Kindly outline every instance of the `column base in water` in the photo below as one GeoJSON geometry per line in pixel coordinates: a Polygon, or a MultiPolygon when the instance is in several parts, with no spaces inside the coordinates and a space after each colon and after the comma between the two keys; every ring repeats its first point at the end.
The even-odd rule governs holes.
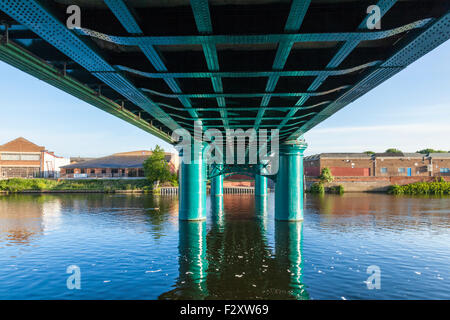
{"type": "Polygon", "coordinates": [[[294,141],[289,141],[280,146],[279,155],[279,167],[275,190],[275,219],[283,221],[299,221],[303,220],[303,197],[304,193],[303,186],[303,153],[307,146],[307,144],[303,141],[296,140],[294,141]]]}
{"type": "MultiPolygon", "coordinates": [[[[206,162],[203,156],[203,146],[201,142],[194,141],[192,144],[190,152],[191,152],[190,163],[186,163],[189,161],[184,161],[183,154],[180,154],[181,161],[180,170],[179,197],[179,220],[189,220],[193,221],[206,219],[206,162]]],[[[183,152],[188,151],[190,150],[183,150],[183,152]]]]}

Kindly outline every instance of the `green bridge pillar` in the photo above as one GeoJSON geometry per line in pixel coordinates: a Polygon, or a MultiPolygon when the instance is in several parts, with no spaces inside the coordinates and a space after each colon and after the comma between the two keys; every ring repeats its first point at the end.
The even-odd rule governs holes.
{"type": "MultiPolygon", "coordinates": [[[[211,179],[211,194],[210,192],[211,197],[218,196],[223,196],[223,185],[224,177],[223,175],[219,175],[212,178],[211,179]]],[[[214,168],[215,167],[217,171],[221,171],[223,167],[223,165],[221,164],[214,164],[214,168]]]]}
{"type": "Polygon", "coordinates": [[[303,196],[304,192],[303,187],[303,153],[307,146],[307,145],[304,141],[297,140],[293,141],[289,141],[280,146],[279,155],[279,167],[276,184],[275,193],[275,220],[294,221],[303,220],[303,196]]]}
{"type": "Polygon", "coordinates": [[[267,190],[268,182],[267,177],[260,175],[255,175],[255,196],[267,196],[267,190]]]}
{"type": "Polygon", "coordinates": [[[180,154],[181,160],[180,170],[179,199],[179,220],[201,220],[206,219],[206,181],[207,177],[206,162],[203,156],[203,144],[194,140],[192,144],[190,152],[191,154],[190,163],[185,162],[183,158],[183,154],[180,154]]]}

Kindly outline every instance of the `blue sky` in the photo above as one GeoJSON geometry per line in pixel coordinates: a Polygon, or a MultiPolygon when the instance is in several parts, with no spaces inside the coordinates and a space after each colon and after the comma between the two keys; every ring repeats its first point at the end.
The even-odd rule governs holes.
{"type": "MultiPolygon", "coordinates": [[[[304,135],[310,147],[306,150],[306,155],[323,152],[359,152],[367,150],[382,151],[390,147],[395,147],[405,151],[411,152],[428,147],[450,151],[450,42],[448,41],[398,74],[317,126],[304,135]]],[[[102,156],[117,152],[145,149],[152,149],[157,143],[167,150],[173,150],[170,145],[133,126],[67,94],[0,61],[1,122],[0,131],[0,145],[17,137],[22,136],[63,156],[102,156]]]]}

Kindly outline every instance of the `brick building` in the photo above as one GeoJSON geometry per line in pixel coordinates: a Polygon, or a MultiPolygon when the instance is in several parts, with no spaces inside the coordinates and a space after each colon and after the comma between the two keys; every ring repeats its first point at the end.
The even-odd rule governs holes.
{"type": "Polygon", "coordinates": [[[322,169],[326,167],[330,168],[332,175],[338,177],[359,177],[378,176],[382,177],[405,176],[420,176],[424,177],[437,176],[450,176],[450,153],[432,153],[427,155],[418,153],[378,153],[370,155],[363,153],[323,153],[304,158],[304,170],[306,176],[315,177],[320,175],[322,169]]]}
{"type": "MultiPolygon", "coordinates": [[[[109,156],[72,163],[61,168],[61,178],[131,178],[144,177],[143,163],[152,153],[152,151],[144,150],[130,152],[118,153],[109,156]]],[[[170,167],[172,172],[177,172],[179,168],[179,159],[178,155],[171,153],[166,153],[165,158],[170,167]]]]}
{"type": "Polygon", "coordinates": [[[365,153],[323,153],[315,155],[304,157],[304,171],[306,176],[319,176],[323,168],[327,167],[330,168],[332,175],[337,176],[369,176],[373,175],[373,161],[371,156],[365,153]]]}
{"type": "Polygon", "coordinates": [[[33,143],[24,138],[20,137],[0,146],[0,179],[17,178],[33,178],[38,177],[55,178],[59,177],[60,167],[69,163],[69,159],[57,156],[52,152],[47,151],[44,146],[40,146],[33,143]]]}

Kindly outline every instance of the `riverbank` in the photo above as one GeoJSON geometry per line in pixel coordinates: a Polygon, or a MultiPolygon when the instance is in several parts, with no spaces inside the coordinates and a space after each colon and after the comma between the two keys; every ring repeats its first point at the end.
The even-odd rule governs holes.
{"type": "Polygon", "coordinates": [[[120,180],[87,179],[85,180],[63,180],[41,179],[26,179],[14,178],[16,179],[0,180],[0,193],[85,193],[100,193],[125,192],[129,193],[138,192],[152,192],[153,188],[146,179],[120,180]]]}
{"type": "MultiPolygon", "coordinates": [[[[416,176],[412,177],[400,176],[388,176],[384,177],[380,176],[373,177],[372,175],[367,177],[334,177],[333,182],[325,183],[325,187],[329,188],[333,187],[342,186],[346,192],[378,192],[385,193],[389,192],[390,186],[397,185],[401,186],[420,182],[431,183],[436,181],[436,177],[422,177],[416,176]]],[[[310,189],[313,184],[320,181],[317,177],[306,177],[305,184],[306,189],[310,189]]],[[[438,178],[450,183],[450,176],[438,178]]]]}

